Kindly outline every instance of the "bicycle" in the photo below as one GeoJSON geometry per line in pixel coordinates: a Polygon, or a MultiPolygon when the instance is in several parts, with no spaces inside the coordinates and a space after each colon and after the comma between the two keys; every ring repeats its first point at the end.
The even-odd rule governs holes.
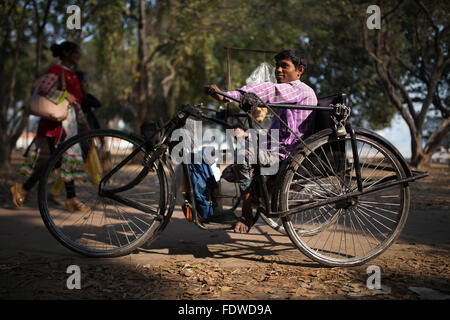
{"type": "MultiPolygon", "coordinates": [[[[350,108],[343,103],[345,95],[341,94],[320,100],[319,106],[297,106],[281,104],[263,104],[274,115],[272,108],[283,108],[311,110],[318,126],[281,164],[270,199],[265,177],[261,173],[261,164],[258,157],[255,167],[255,189],[259,214],[276,229],[287,234],[294,245],[303,253],[314,261],[327,266],[350,266],[361,265],[382,253],[395,241],[402,229],[409,213],[410,199],[409,183],[429,175],[425,172],[411,171],[406,161],[393,145],[376,133],[363,129],[353,129],[348,119],[350,108]]],[[[182,105],[176,115],[145,138],[139,135],[108,129],[95,130],[75,136],[63,143],[51,157],[40,179],[38,196],[40,213],[47,228],[56,239],[67,248],[80,254],[92,257],[112,257],[126,255],[143,245],[154,241],[167,225],[174,210],[176,194],[173,164],[169,151],[174,147],[169,138],[175,130],[184,126],[188,118],[211,121],[230,129],[234,127],[226,121],[228,116],[247,117],[250,127],[254,126],[250,107],[241,105],[241,112],[218,116],[212,117],[205,114],[200,106],[182,105]],[[103,152],[107,152],[112,163],[102,168],[101,179],[98,185],[86,181],[77,186],[78,198],[91,208],[89,212],[81,213],[67,212],[49,204],[47,200],[48,190],[52,177],[51,172],[60,165],[60,159],[64,151],[80,143],[95,146],[100,158],[103,152]]],[[[196,220],[197,215],[187,163],[182,163],[183,169],[189,185],[184,199],[191,206],[194,223],[202,229],[208,229],[196,220]]],[[[241,102],[221,92],[217,92],[237,102],[241,102]]]]}

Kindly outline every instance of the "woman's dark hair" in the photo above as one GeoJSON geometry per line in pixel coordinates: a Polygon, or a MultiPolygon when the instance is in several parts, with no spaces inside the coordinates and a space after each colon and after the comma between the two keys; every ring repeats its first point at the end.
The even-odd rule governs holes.
{"type": "Polygon", "coordinates": [[[85,72],[81,71],[77,71],[76,74],[80,83],[82,81],[85,80],[85,72]]]}
{"type": "Polygon", "coordinates": [[[69,41],[66,41],[59,44],[52,44],[50,48],[53,54],[53,57],[58,57],[61,59],[65,58],[64,57],[64,53],[67,52],[73,51],[79,49],[78,45],[74,43],[69,41]]]}
{"type": "Polygon", "coordinates": [[[300,51],[296,49],[290,49],[288,50],[284,50],[278,53],[274,58],[276,62],[280,61],[284,59],[290,59],[293,63],[296,68],[298,68],[301,64],[306,70],[306,63],[307,65],[306,59],[305,59],[300,51]]]}

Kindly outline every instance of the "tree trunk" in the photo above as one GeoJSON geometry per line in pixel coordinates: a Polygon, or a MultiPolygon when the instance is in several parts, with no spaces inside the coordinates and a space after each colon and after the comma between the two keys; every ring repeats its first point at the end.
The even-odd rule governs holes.
{"type": "Polygon", "coordinates": [[[36,56],[35,74],[35,78],[36,80],[39,76],[41,68],[41,64],[42,48],[42,33],[38,33],[36,39],[36,44],[35,48],[36,56]]]}
{"type": "Polygon", "coordinates": [[[3,168],[10,169],[11,167],[11,155],[12,151],[10,139],[9,140],[7,136],[1,136],[0,143],[0,167],[3,168]]]}
{"type": "Polygon", "coordinates": [[[417,150],[412,154],[411,165],[417,167],[425,167],[429,166],[432,158],[432,156],[435,151],[450,132],[450,118],[446,118],[443,122],[430,136],[427,141],[425,146],[422,151],[422,137],[420,137],[420,151],[417,147],[413,149],[414,144],[413,146],[413,140],[412,138],[412,150],[413,150],[417,150]]]}
{"type": "Polygon", "coordinates": [[[417,130],[411,130],[411,128],[410,127],[411,145],[411,165],[417,167],[421,162],[423,158],[423,151],[422,142],[423,138],[421,133],[417,130]]]}
{"type": "Polygon", "coordinates": [[[51,5],[53,0],[48,0],[45,8],[44,15],[42,19],[42,24],[39,15],[39,10],[38,6],[37,1],[33,1],[34,8],[35,12],[35,19],[34,23],[36,27],[35,26],[36,45],[35,49],[36,55],[35,78],[38,78],[40,72],[41,66],[42,47],[43,37],[43,33],[46,26],[51,5]]]}
{"type": "MultiPolygon", "coordinates": [[[[28,115],[24,114],[17,106],[16,99],[14,93],[16,85],[17,75],[19,63],[19,54],[22,45],[24,30],[24,13],[15,20],[15,29],[16,35],[15,46],[13,52],[11,69],[8,81],[9,87],[7,90],[3,82],[0,87],[2,108],[0,117],[2,125],[2,129],[0,131],[1,138],[0,157],[0,167],[10,168],[11,154],[16,144],[17,140],[28,122],[28,115]]],[[[4,71],[4,68],[2,64],[1,71],[2,75],[4,71]]],[[[2,57],[4,54],[2,51],[2,57]]]]}
{"type": "Polygon", "coordinates": [[[146,30],[146,21],[145,2],[144,0],[140,0],[139,8],[138,25],[138,60],[139,84],[138,91],[138,111],[137,109],[138,118],[136,119],[135,126],[137,130],[146,118],[150,111],[148,102],[149,94],[151,87],[149,80],[148,72],[147,67],[147,53],[146,30]]]}
{"type": "Polygon", "coordinates": [[[168,115],[169,110],[170,106],[170,95],[169,95],[175,79],[176,73],[175,69],[172,64],[170,59],[169,59],[166,64],[170,72],[161,82],[162,88],[162,93],[163,95],[165,116],[168,115]]]}

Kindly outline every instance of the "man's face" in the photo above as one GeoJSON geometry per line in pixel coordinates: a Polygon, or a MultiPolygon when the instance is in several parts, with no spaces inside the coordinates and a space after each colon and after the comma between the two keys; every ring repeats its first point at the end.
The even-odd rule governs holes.
{"type": "Polygon", "coordinates": [[[301,76],[304,71],[304,67],[299,65],[299,69],[296,69],[293,63],[289,58],[278,61],[277,61],[275,69],[275,76],[278,84],[279,83],[285,83],[297,80],[299,80],[301,76]]]}

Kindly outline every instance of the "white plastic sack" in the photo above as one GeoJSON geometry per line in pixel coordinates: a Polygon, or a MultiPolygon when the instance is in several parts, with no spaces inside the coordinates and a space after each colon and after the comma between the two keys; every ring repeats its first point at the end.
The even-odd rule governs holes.
{"type": "Polygon", "coordinates": [[[264,82],[271,82],[275,83],[276,82],[275,73],[274,75],[275,69],[273,66],[266,62],[263,62],[253,71],[249,78],[247,78],[246,83],[247,85],[264,82]]]}
{"type": "MultiPolygon", "coordinates": [[[[267,62],[263,62],[253,71],[249,78],[247,78],[246,83],[247,85],[265,82],[271,82],[276,83],[275,72],[275,68],[267,62]]],[[[258,123],[262,123],[266,117],[267,113],[267,109],[263,108],[256,108],[252,113],[255,119],[258,123]]]]}

